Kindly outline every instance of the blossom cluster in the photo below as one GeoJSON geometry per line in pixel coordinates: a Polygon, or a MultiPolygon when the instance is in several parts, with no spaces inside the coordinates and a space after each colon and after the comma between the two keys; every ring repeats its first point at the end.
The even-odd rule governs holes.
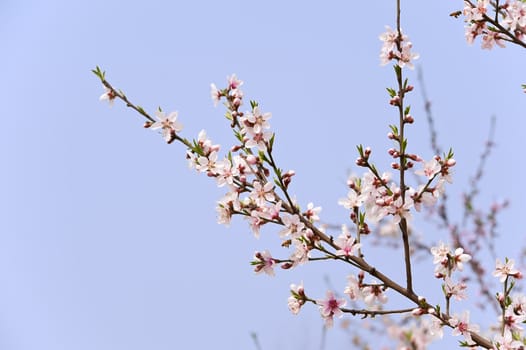
{"type": "Polygon", "coordinates": [[[407,36],[402,34],[401,31],[392,30],[389,26],[386,26],[386,31],[379,36],[380,40],[383,41],[383,45],[380,56],[381,64],[384,65],[395,59],[397,65],[401,68],[407,65],[410,69],[414,67],[412,61],[419,58],[419,54],[412,52],[412,44],[407,36]]]}
{"type": "Polygon", "coordinates": [[[523,41],[526,30],[526,3],[519,0],[509,0],[495,8],[496,13],[495,20],[489,13],[489,6],[496,6],[488,0],[477,0],[476,3],[469,1],[464,1],[464,8],[462,12],[465,17],[466,25],[465,37],[468,43],[472,44],[478,36],[482,36],[482,42],[481,47],[484,49],[491,49],[496,45],[500,47],[505,47],[505,41],[523,41]]]}
{"type": "MultiPolygon", "coordinates": [[[[393,224],[398,224],[402,218],[411,219],[410,209],[414,207],[419,212],[422,205],[433,206],[444,191],[444,183],[452,182],[451,169],[456,163],[451,154],[444,159],[438,156],[426,162],[416,155],[406,155],[409,157],[422,163],[422,169],[416,170],[415,174],[423,177],[426,182],[415,187],[406,186],[403,195],[400,186],[392,180],[392,174],[386,171],[381,175],[375,174],[372,169],[367,172],[360,178],[352,176],[348,179],[347,183],[350,188],[346,198],[340,199],[338,203],[347,209],[351,209],[351,220],[356,223],[359,217],[354,212],[362,208],[365,216],[371,221],[376,223],[388,216],[393,216],[393,224]]],[[[358,165],[367,166],[371,151],[366,149],[357,161],[358,165]]],[[[369,233],[368,226],[364,225],[361,229],[361,233],[369,233]]]]}
{"type": "Polygon", "coordinates": [[[497,293],[496,298],[501,308],[502,312],[498,319],[498,325],[495,327],[501,331],[494,337],[494,349],[499,350],[521,350],[525,348],[524,342],[523,325],[526,321],[526,295],[520,293],[510,294],[515,285],[515,280],[522,278],[522,274],[514,265],[514,260],[506,258],[503,264],[498,258],[496,261],[496,267],[493,272],[493,276],[499,279],[503,286],[503,292],[497,293]]]}
{"type": "MultiPolygon", "coordinates": [[[[312,302],[318,305],[321,316],[327,327],[333,326],[333,318],[342,316],[344,311],[343,307],[347,304],[347,300],[336,296],[332,290],[328,290],[324,299],[313,300],[308,298],[305,293],[303,283],[298,285],[292,284],[290,288],[291,295],[288,300],[288,307],[293,314],[298,314],[302,306],[308,301],[312,302]]],[[[345,287],[344,294],[348,296],[351,301],[363,300],[369,309],[373,312],[380,309],[382,305],[386,303],[388,299],[386,293],[387,287],[380,283],[364,283],[364,274],[362,270],[357,276],[349,274],[347,286],[345,287]]]]}

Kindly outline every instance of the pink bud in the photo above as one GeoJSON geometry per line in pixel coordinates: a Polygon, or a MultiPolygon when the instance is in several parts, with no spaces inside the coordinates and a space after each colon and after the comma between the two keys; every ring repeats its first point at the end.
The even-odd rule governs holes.
{"type": "Polygon", "coordinates": [[[415,308],[417,309],[413,309],[411,313],[412,313],[413,316],[420,316],[426,313],[426,310],[421,308],[415,308]]]}
{"type": "Polygon", "coordinates": [[[398,96],[396,96],[392,98],[389,102],[389,104],[393,105],[394,106],[398,106],[400,103],[400,97],[398,96]]]}
{"type": "Polygon", "coordinates": [[[415,123],[414,122],[414,118],[410,115],[409,114],[404,117],[404,122],[405,122],[409,124],[415,123]]]}
{"type": "Polygon", "coordinates": [[[292,266],[293,268],[293,264],[289,262],[287,262],[282,264],[281,263],[281,268],[286,270],[291,268],[292,266]]]}

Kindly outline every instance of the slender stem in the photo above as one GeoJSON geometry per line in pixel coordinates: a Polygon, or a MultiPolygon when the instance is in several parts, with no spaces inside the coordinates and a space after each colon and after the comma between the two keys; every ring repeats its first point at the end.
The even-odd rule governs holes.
{"type": "MultiPolygon", "coordinates": [[[[294,212],[295,213],[299,212],[298,211],[288,192],[284,183],[283,180],[282,176],[277,176],[280,186],[285,196],[290,207],[294,212]]],[[[273,169],[275,174],[279,174],[278,168],[275,162],[271,151],[270,150],[267,152],[269,157],[269,162],[273,169]]]]}
{"type": "Polygon", "coordinates": [[[380,310],[354,309],[340,308],[341,311],[345,313],[349,313],[353,315],[353,316],[358,315],[362,315],[367,316],[374,317],[378,315],[399,314],[406,313],[410,313],[415,309],[413,308],[402,309],[396,310],[380,310]]]}
{"type": "MultiPolygon", "coordinates": [[[[402,69],[399,67],[395,68],[397,78],[399,102],[398,106],[399,114],[399,139],[398,137],[400,159],[399,157],[400,186],[402,202],[402,208],[405,203],[405,195],[406,191],[405,178],[406,163],[407,163],[405,150],[406,146],[404,132],[404,128],[405,124],[404,119],[404,101],[405,89],[403,79],[402,69]]],[[[402,235],[406,276],[406,285],[409,292],[413,291],[411,263],[409,238],[406,219],[402,217],[399,225],[402,235]]],[[[402,48],[401,15],[401,9],[400,0],[397,0],[397,27],[398,37],[397,44],[399,52],[402,52],[402,48]]]]}
{"type": "Polygon", "coordinates": [[[501,335],[504,336],[505,330],[505,322],[506,324],[505,316],[506,304],[506,300],[508,292],[507,288],[508,282],[508,276],[507,276],[504,282],[503,289],[503,296],[504,300],[500,302],[502,319],[501,330],[501,335]]]}

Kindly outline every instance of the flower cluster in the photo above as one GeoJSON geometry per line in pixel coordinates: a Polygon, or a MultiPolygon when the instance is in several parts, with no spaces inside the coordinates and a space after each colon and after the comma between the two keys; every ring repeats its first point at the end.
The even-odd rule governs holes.
{"type": "Polygon", "coordinates": [[[414,68],[412,61],[420,57],[418,54],[411,51],[412,45],[407,36],[398,31],[392,29],[388,26],[386,26],[386,31],[378,37],[383,41],[383,45],[380,56],[381,64],[385,65],[392,60],[396,60],[396,64],[402,69],[406,64],[410,68],[414,68]]]}
{"type": "Polygon", "coordinates": [[[431,253],[434,257],[433,262],[436,266],[435,267],[435,277],[444,279],[451,276],[451,273],[457,269],[461,271],[463,270],[463,264],[471,260],[471,256],[464,253],[464,248],[457,248],[454,252],[450,250],[449,246],[440,241],[439,245],[430,249],[431,253]]]}
{"type": "Polygon", "coordinates": [[[359,272],[357,276],[351,275],[347,277],[348,282],[344,292],[351,300],[355,301],[359,300],[363,300],[367,306],[374,310],[379,308],[380,305],[386,303],[388,299],[385,293],[387,288],[382,284],[375,283],[371,283],[367,284],[363,282],[364,276],[363,272],[359,272]]]}
{"type": "Polygon", "coordinates": [[[523,328],[522,324],[526,322],[526,295],[519,293],[511,295],[511,292],[515,285],[515,280],[522,278],[522,273],[514,267],[514,260],[506,258],[504,263],[497,259],[493,276],[499,279],[503,286],[503,293],[497,293],[496,299],[501,308],[502,312],[498,319],[498,323],[497,328],[501,330],[494,338],[494,349],[499,350],[518,350],[526,348],[524,343],[518,340],[523,339],[523,328]]]}
{"type": "Polygon", "coordinates": [[[482,36],[482,42],[481,47],[484,49],[491,49],[496,45],[500,47],[505,47],[505,41],[523,41],[526,30],[526,3],[519,0],[508,0],[494,9],[496,13],[494,20],[488,12],[488,6],[496,6],[488,0],[477,0],[476,3],[469,1],[464,2],[463,14],[467,23],[465,34],[467,42],[472,45],[477,36],[482,36]]]}
{"type": "MultiPolygon", "coordinates": [[[[423,163],[423,169],[415,171],[416,175],[424,176],[426,183],[420,185],[415,189],[407,185],[403,197],[400,186],[392,180],[392,173],[385,172],[381,175],[375,174],[373,169],[365,173],[361,179],[353,176],[348,179],[349,190],[346,198],[339,199],[338,203],[347,209],[351,210],[351,220],[356,223],[358,218],[354,211],[363,209],[365,216],[373,222],[378,222],[387,216],[393,216],[393,224],[398,224],[402,218],[410,219],[410,210],[413,206],[419,212],[422,205],[433,206],[444,191],[445,182],[452,183],[451,168],[456,163],[451,154],[444,161],[438,156],[425,163],[421,158],[415,155],[407,155],[407,156],[423,163]]],[[[371,151],[366,149],[363,156],[358,158],[357,164],[368,167],[368,158],[371,151]]],[[[361,233],[369,233],[367,226],[363,225],[361,233]]]]}
{"type": "Polygon", "coordinates": [[[403,325],[393,324],[388,326],[387,330],[391,338],[392,338],[398,341],[398,345],[395,349],[401,349],[405,350],[414,349],[427,349],[430,344],[435,340],[443,337],[443,331],[440,323],[437,319],[432,321],[425,319],[417,323],[412,321],[409,325],[401,324],[403,325]]]}

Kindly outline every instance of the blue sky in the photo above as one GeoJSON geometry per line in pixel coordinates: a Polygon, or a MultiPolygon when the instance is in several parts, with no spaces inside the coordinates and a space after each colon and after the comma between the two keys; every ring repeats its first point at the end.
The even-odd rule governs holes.
{"type": "MultiPolygon", "coordinates": [[[[379,34],[395,23],[394,0],[370,4],[339,1],[310,2],[252,1],[92,1],[88,2],[3,0],[0,6],[0,33],[3,45],[1,91],[3,126],[0,130],[0,151],[4,167],[0,175],[0,349],[15,350],[108,349],[255,349],[249,334],[256,331],[264,349],[318,349],[322,324],[313,306],[292,317],[286,307],[289,284],[302,281],[321,297],[326,287],[323,277],[329,273],[332,284],[342,289],[347,271],[321,265],[277,273],[277,277],[255,276],[249,262],[255,250],[276,249],[278,242],[270,230],[256,241],[240,219],[228,229],[216,224],[214,204],[224,193],[207,178],[188,171],[182,147],[166,145],[158,135],[142,128],[142,118],[118,104],[111,108],[97,101],[103,88],[90,71],[97,64],[105,70],[110,81],[146,109],[178,110],[189,139],[205,128],[214,141],[228,147],[232,140],[220,107],[214,108],[209,96],[209,83],[224,84],[226,76],[235,72],[244,82],[246,97],[259,101],[263,110],[273,112],[271,123],[276,133],[276,158],[283,168],[297,171],[291,189],[302,206],[311,201],[323,207],[322,218],[331,224],[344,222],[348,214],[335,203],[346,194],[345,180],[356,159],[355,144],[371,145],[380,169],[390,164],[385,150],[392,146],[385,136],[396,115],[389,105],[385,88],[395,84],[392,68],[379,66],[379,34]]],[[[425,76],[441,144],[455,149],[458,165],[450,196],[457,202],[479,158],[492,115],[497,116],[496,147],[482,185],[481,206],[495,199],[510,198],[512,205],[502,216],[498,250],[505,255],[524,244],[524,229],[520,219],[526,202],[521,180],[524,169],[520,131],[525,130],[526,97],[519,88],[526,81],[523,50],[513,47],[488,52],[465,44],[462,21],[447,16],[462,7],[462,2],[412,1],[403,2],[403,28],[412,40],[425,76]]],[[[407,74],[418,90],[409,97],[416,123],[409,131],[409,146],[426,158],[432,157],[415,71],[407,74]]],[[[329,332],[326,348],[345,349],[349,339],[337,328],[329,332]]],[[[382,263],[383,256],[371,252],[371,260],[382,263]]],[[[431,258],[421,268],[432,274],[431,258]]],[[[423,232],[434,240],[440,239],[437,232],[423,232]]]]}

